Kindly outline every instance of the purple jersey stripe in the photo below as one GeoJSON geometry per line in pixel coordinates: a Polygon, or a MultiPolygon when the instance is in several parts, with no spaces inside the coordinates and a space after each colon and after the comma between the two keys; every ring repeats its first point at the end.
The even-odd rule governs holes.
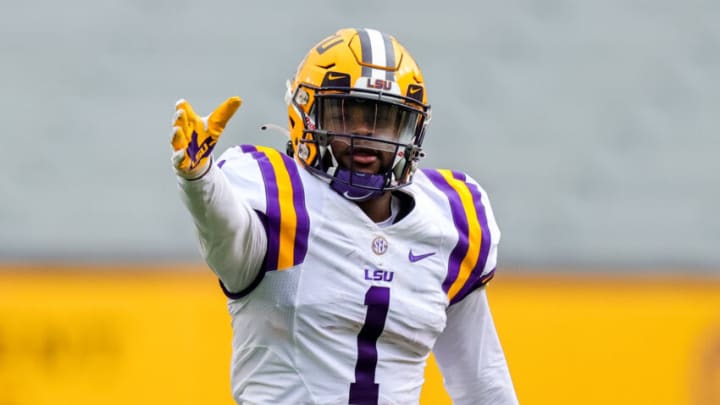
{"type": "Polygon", "coordinates": [[[310,223],[309,215],[306,205],[303,185],[298,168],[292,158],[273,150],[263,147],[258,148],[252,145],[242,145],[241,148],[244,153],[250,153],[259,164],[266,190],[267,210],[266,214],[261,216],[268,238],[268,250],[263,268],[267,271],[278,270],[281,245],[281,230],[283,226],[295,228],[295,237],[292,242],[293,246],[292,265],[296,265],[303,262],[307,253],[310,223]],[[278,170],[285,170],[290,178],[289,184],[292,189],[292,201],[281,201],[279,189],[279,182],[276,172],[278,170]],[[291,203],[296,218],[294,223],[283,223],[281,212],[281,204],[286,204],[291,203]],[[273,164],[267,153],[277,153],[281,158],[282,164],[277,163],[273,164]]]}
{"type": "Polygon", "coordinates": [[[280,243],[279,239],[281,222],[280,221],[280,206],[276,176],[272,165],[265,154],[258,151],[253,145],[242,145],[241,148],[244,153],[250,153],[253,158],[258,162],[265,187],[267,205],[266,214],[261,217],[265,226],[268,242],[267,252],[263,267],[263,271],[275,270],[277,267],[280,243]]]}
{"type": "Polygon", "coordinates": [[[257,148],[253,145],[250,145],[244,144],[242,145],[238,145],[235,147],[239,147],[242,151],[244,153],[250,153],[257,152],[257,148]]]}
{"type": "Polygon", "coordinates": [[[450,206],[453,220],[459,237],[456,245],[450,254],[448,266],[448,273],[442,285],[444,291],[447,293],[451,286],[458,276],[462,262],[467,253],[469,246],[469,241],[468,236],[469,230],[465,212],[459,195],[450,185],[444,177],[437,170],[423,169],[423,173],[427,176],[436,187],[445,194],[448,199],[450,206]]]}
{"type": "Polygon", "coordinates": [[[308,244],[310,222],[309,215],[305,202],[304,190],[298,168],[293,159],[286,155],[282,155],[284,163],[290,177],[293,190],[293,203],[296,213],[297,221],[293,255],[293,264],[296,265],[303,262],[307,252],[308,244]]]}
{"type": "Polygon", "coordinates": [[[492,241],[488,225],[486,210],[481,198],[482,196],[477,185],[468,182],[464,173],[452,172],[454,178],[464,182],[472,195],[477,215],[477,219],[481,227],[482,235],[479,258],[469,278],[451,301],[450,305],[459,301],[476,288],[484,284],[492,278],[493,271],[483,277],[483,271],[487,262],[489,252],[492,241]]]}

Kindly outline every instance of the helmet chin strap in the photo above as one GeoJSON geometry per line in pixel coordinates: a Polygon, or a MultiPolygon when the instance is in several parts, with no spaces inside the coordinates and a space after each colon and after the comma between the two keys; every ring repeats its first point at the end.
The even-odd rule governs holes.
{"type": "Polygon", "coordinates": [[[352,172],[346,169],[338,168],[330,185],[331,188],[345,198],[355,202],[363,202],[380,196],[384,194],[383,187],[386,178],[382,175],[357,172],[352,172]],[[373,189],[365,188],[366,186],[373,189]]]}
{"type": "Polygon", "coordinates": [[[356,202],[363,202],[384,195],[385,175],[359,172],[355,172],[341,167],[335,156],[331,144],[326,146],[333,165],[326,171],[332,178],[330,185],[332,189],[348,200],[356,202]]]}

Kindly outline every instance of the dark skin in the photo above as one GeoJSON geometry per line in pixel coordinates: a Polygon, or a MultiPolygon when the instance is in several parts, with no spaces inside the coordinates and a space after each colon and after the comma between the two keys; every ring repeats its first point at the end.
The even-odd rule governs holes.
{"type": "MultiPolygon", "coordinates": [[[[379,173],[393,160],[393,153],[355,147],[354,159],[350,152],[350,147],[347,143],[340,141],[333,141],[331,143],[336,158],[342,167],[349,168],[353,165],[353,169],[358,172],[375,173],[379,173]]],[[[358,205],[369,218],[375,222],[381,222],[389,218],[391,213],[390,207],[391,197],[391,192],[386,192],[381,195],[365,201],[356,201],[358,205]]]]}
{"type": "MultiPolygon", "coordinates": [[[[394,153],[386,150],[379,150],[383,144],[366,141],[356,141],[354,147],[354,153],[351,153],[351,147],[347,140],[342,138],[336,138],[331,141],[332,149],[337,160],[341,166],[358,172],[373,173],[382,173],[393,163],[394,153]]],[[[394,119],[386,117],[368,119],[368,117],[374,117],[374,113],[368,114],[368,110],[360,106],[346,106],[343,110],[341,115],[334,116],[326,122],[326,129],[331,130],[366,136],[376,137],[389,140],[397,140],[397,126],[394,119]]],[[[386,192],[379,196],[365,201],[356,202],[366,215],[375,222],[380,222],[389,218],[391,214],[391,192],[386,192]]]]}

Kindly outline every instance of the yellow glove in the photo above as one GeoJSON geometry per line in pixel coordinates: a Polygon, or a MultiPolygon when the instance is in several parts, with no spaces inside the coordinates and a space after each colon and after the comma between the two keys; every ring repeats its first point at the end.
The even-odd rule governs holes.
{"type": "Polygon", "coordinates": [[[173,165],[180,176],[190,179],[200,178],[207,171],[211,153],[227,123],[242,103],[240,97],[232,96],[221,104],[208,116],[200,117],[195,113],[191,105],[183,98],[176,103],[176,112],[173,124],[173,132],[171,143],[174,150],[172,157],[173,165]]]}

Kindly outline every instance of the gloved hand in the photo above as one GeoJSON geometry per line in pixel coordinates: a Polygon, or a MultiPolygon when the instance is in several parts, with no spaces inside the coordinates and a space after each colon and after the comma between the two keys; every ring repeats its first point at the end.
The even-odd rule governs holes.
{"type": "Polygon", "coordinates": [[[208,116],[200,117],[195,113],[191,105],[183,98],[176,103],[176,112],[173,124],[173,131],[171,143],[174,150],[171,161],[176,170],[177,174],[187,179],[197,179],[206,173],[209,167],[211,153],[227,123],[242,103],[240,97],[234,96],[229,98],[221,104],[208,116]]]}

